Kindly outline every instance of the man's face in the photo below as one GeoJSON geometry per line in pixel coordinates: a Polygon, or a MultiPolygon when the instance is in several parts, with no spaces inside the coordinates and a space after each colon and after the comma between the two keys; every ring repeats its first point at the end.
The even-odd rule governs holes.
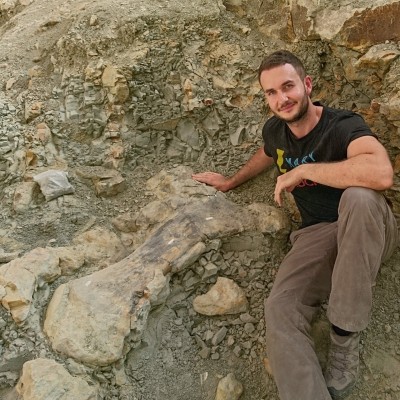
{"type": "Polygon", "coordinates": [[[308,75],[302,80],[295,69],[291,64],[286,64],[262,72],[260,78],[260,82],[264,92],[266,100],[271,110],[275,116],[288,123],[294,123],[299,121],[306,116],[308,109],[310,100],[309,95],[311,94],[312,84],[311,79],[308,75]]]}

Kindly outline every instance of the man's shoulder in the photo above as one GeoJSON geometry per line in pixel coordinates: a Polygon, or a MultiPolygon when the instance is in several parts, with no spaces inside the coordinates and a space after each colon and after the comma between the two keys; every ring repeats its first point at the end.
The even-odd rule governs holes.
{"type": "Polygon", "coordinates": [[[324,107],[324,113],[326,132],[329,132],[329,134],[335,133],[342,137],[346,136],[352,138],[352,140],[361,136],[368,135],[376,136],[371,130],[361,114],[351,110],[341,109],[340,108],[324,107]]]}
{"type": "Polygon", "coordinates": [[[352,118],[363,120],[363,117],[359,114],[351,110],[339,108],[335,108],[323,105],[323,114],[330,119],[335,119],[338,121],[345,121],[352,118]]]}

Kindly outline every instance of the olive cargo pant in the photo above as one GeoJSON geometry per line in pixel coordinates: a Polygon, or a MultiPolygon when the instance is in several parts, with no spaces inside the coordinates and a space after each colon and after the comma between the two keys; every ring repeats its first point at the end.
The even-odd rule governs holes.
{"type": "Polygon", "coordinates": [[[381,262],[388,258],[396,248],[398,236],[396,221],[382,194],[369,189],[352,187],[345,190],[340,201],[338,221],[333,223],[321,223],[295,231],[291,235],[292,248],[284,259],[279,269],[270,295],[265,302],[265,313],[267,337],[267,352],[281,400],[331,400],[310,334],[311,323],[322,302],[329,298],[327,316],[331,323],[347,331],[360,331],[366,328],[370,317],[372,302],[372,290],[381,262]]]}

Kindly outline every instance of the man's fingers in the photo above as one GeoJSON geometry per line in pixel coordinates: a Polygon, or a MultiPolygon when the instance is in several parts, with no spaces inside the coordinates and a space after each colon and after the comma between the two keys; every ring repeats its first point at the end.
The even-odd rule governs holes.
{"type": "Polygon", "coordinates": [[[192,174],[192,177],[195,178],[209,177],[219,175],[219,174],[212,172],[204,172],[202,173],[192,174]]]}
{"type": "Polygon", "coordinates": [[[282,205],[281,196],[281,189],[277,186],[276,186],[274,194],[274,199],[276,203],[280,206],[282,205]]]}
{"type": "Polygon", "coordinates": [[[192,177],[193,179],[198,181],[200,182],[207,183],[215,179],[216,175],[218,175],[218,174],[211,172],[204,172],[206,173],[193,174],[192,177]]]}
{"type": "Polygon", "coordinates": [[[223,175],[218,173],[212,172],[203,172],[205,173],[193,174],[191,178],[199,182],[212,186],[216,189],[224,192],[230,189],[227,186],[227,178],[223,175]]]}

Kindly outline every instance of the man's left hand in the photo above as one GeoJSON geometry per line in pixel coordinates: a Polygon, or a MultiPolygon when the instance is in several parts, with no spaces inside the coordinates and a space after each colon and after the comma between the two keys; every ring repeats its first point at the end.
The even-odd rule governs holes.
{"type": "Polygon", "coordinates": [[[301,174],[302,166],[298,166],[292,170],[282,175],[278,176],[277,181],[275,188],[274,195],[275,202],[280,206],[282,206],[282,200],[281,195],[283,191],[290,192],[298,185],[300,184],[303,179],[301,174]]]}

